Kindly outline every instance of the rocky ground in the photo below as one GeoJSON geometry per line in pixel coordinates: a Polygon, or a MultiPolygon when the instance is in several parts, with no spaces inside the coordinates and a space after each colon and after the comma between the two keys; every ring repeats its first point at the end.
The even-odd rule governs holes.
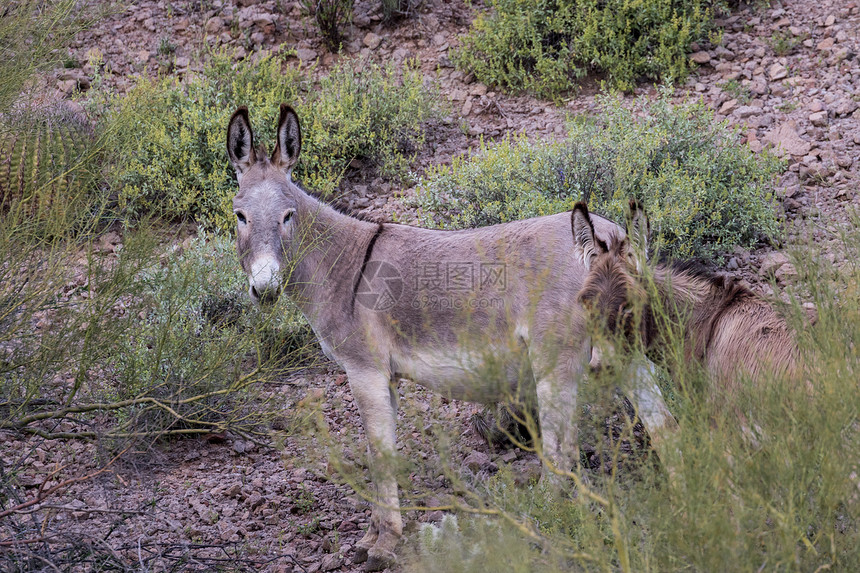
{"type": "MultiPolygon", "coordinates": [[[[52,518],[68,541],[138,557],[151,569],[170,568],[182,554],[205,570],[229,559],[237,569],[279,571],[351,571],[350,550],[368,524],[369,506],[354,489],[333,478],[325,447],[311,437],[282,434],[279,449],[226,435],[161,444],[113,464],[108,472],[69,487],[50,499],[52,518]]],[[[788,0],[736,11],[721,22],[726,29],[719,46],[700,46],[691,57],[700,66],[676,96],[702,98],[723,118],[742,127],[746,142],[755,150],[775,146],[790,162],[779,187],[779,202],[789,223],[786,243],[779,249],[738,250],[728,258],[725,270],[768,292],[770,276],[786,285],[797,272],[785,253],[810,239],[835,266],[843,261],[838,230],[851,224],[851,210],[858,205],[857,184],[860,167],[860,7],[852,0],[788,0]]],[[[50,80],[61,98],[100,82],[120,91],[132,85],[134,74],[166,70],[181,76],[197,69],[206,46],[233,46],[236,58],[250,57],[254,51],[293,48],[304,63],[319,61],[321,73],[338,58],[359,56],[396,64],[413,57],[451,103],[451,116],[429,129],[428,143],[417,158],[417,168],[446,162],[485,139],[522,131],[535,139],[561,136],[565,114],[594,112],[596,90],[588,86],[560,107],[526,96],[507,96],[452,67],[448,53],[468,26],[473,10],[460,0],[426,0],[418,14],[392,25],[383,24],[378,2],[358,1],[343,55],[329,54],[295,2],[268,0],[159,1],[145,0],[113,15],[95,29],[82,35],[70,54],[84,66],[56,71],[50,80]]],[[[472,433],[469,422],[477,406],[441,400],[404,381],[399,431],[405,454],[422,464],[403,493],[412,503],[433,505],[458,490],[444,471],[448,464],[465,480],[479,479],[508,464],[523,481],[540,471],[536,458],[518,450],[490,448],[472,433]],[[442,426],[455,437],[446,460],[437,459],[434,429],[442,426]]],[[[344,458],[361,468],[362,430],[343,375],[334,368],[320,368],[296,374],[265,390],[290,412],[317,404],[344,458]]],[[[94,468],[94,445],[20,440],[0,433],[0,452],[6,464],[29,451],[20,479],[32,495],[58,465],[71,465],[79,476],[94,468]]],[[[362,180],[360,173],[353,181],[361,191],[344,197],[347,206],[371,216],[410,219],[409,207],[401,200],[411,192],[377,179],[362,180]]],[[[441,513],[409,511],[407,532],[413,532],[417,522],[439,520],[441,513]]],[[[642,85],[636,95],[655,94],[654,87],[642,85]]]]}

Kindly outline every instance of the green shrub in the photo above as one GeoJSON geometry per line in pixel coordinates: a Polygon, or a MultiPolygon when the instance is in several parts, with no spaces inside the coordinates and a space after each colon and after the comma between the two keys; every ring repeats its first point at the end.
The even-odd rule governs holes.
{"type": "Polygon", "coordinates": [[[586,200],[594,211],[622,221],[629,196],[639,199],[648,211],[657,243],[668,253],[678,256],[711,256],[737,245],[752,245],[763,237],[774,237],[779,229],[772,203],[773,181],[781,164],[769,153],[756,155],[738,143],[738,133],[713,120],[713,114],[702,104],[671,105],[666,96],[648,106],[640,100],[637,111],[623,108],[618,97],[602,97],[599,120],[578,119],[570,124],[568,139],[558,143],[533,143],[522,137],[506,140],[492,147],[484,145],[473,157],[456,159],[451,166],[429,171],[421,181],[418,203],[426,223],[453,228],[487,225],[568,210],[579,200],[586,200]]]}
{"type": "Polygon", "coordinates": [[[147,229],[125,232],[117,256],[108,258],[98,249],[87,249],[87,258],[69,268],[69,260],[78,261],[81,246],[55,243],[52,252],[23,243],[4,230],[0,235],[0,390],[0,427],[48,436],[56,431],[42,421],[60,418],[76,426],[76,432],[65,437],[91,438],[106,437],[126,444],[129,439],[177,434],[197,434],[228,429],[242,433],[266,432],[275,410],[260,400],[255,391],[259,383],[269,381],[293,368],[306,366],[313,335],[298,310],[284,299],[268,314],[248,302],[245,279],[237,260],[234,242],[227,237],[205,235],[187,242],[184,251],[165,250],[147,229]]]}
{"type": "Polygon", "coordinates": [[[116,161],[113,184],[119,189],[120,206],[134,215],[153,213],[173,219],[192,218],[210,228],[227,229],[234,225],[231,200],[236,190],[235,178],[226,157],[226,125],[235,108],[243,104],[249,107],[257,141],[272,150],[279,103],[286,102],[297,108],[303,127],[303,146],[300,164],[295,171],[297,180],[323,195],[333,192],[352,159],[365,158],[379,163],[383,174],[393,176],[404,173],[414,151],[423,142],[422,124],[432,112],[432,99],[422,85],[420,74],[405,68],[401,74],[373,64],[345,63],[314,84],[300,69],[285,67],[278,57],[266,57],[233,65],[228,53],[215,53],[203,72],[182,84],[172,78],[158,81],[144,79],[124,97],[111,103],[108,121],[118,126],[126,140],[116,161]]]}
{"type": "Polygon", "coordinates": [[[710,0],[490,0],[490,14],[478,14],[455,56],[456,63],[462,68],[473,72],[480,81],[516,90],[527,90],[545,97],[554,97],[571,89],[573,82],[591,70],[606,74],[611,86],[630,91],[638,78],[683,80],[689,71],[688,51],[692,42],[704,39],[712,27],[714,2],[710,0]]]}

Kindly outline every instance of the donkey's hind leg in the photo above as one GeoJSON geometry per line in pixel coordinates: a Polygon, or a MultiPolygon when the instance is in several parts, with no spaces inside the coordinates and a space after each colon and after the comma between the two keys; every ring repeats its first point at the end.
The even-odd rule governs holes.
{"type": "Polygon", "coordinates": [[[391,459],[395,452],[395,406],[389,384],[389,374],[373,369],[355,369],[347,367],[347,373],[351,389],[363,423],[369,444],[371,474],[376,491],[370,526],[367,533],[357,544],[354,557],[356,563],[367,561],[364,568],[369,571],[378,571],[393,564],[396,559],[394,550],[402,534],[402,520],[399,509],[398,490],[391,459]]]}

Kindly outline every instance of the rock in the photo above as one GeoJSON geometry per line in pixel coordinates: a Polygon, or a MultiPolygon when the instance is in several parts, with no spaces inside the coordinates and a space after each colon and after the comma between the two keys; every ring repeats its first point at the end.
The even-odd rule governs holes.
{"type": "Polygon", "coordinates": [[[219,32],[224,25],[224,22],[222,18],[216,16],[211,18],[206,22],[205,27],[205,31],[210,34],[215,34],[219,32]]]}
{"type": "Polygon", "coordinates": [[[335,554],[327,554],[322,557],[320,565],[320,571],[331,571],[340,568],[343,564],[343,559],[339,555],[335,554]]]}
{"type": "Polygon", "coordinates": [[[732,112],[732,111],[738,104],[738,99],[731,99],[731,100],[724,102],[720,108],[719,113],[723,115],[727,115],[732,112]]]}
{"type": "Polygon", "coordinates": [[[788,74],[787,68],[781,64],[777,62],[770,66],[768,73],[772,81],[774,81],[786,78],[788,74]]]}
{"type": "Polygon", "coordinates": [[[317,59],[318,55],[316,51],[308,48],[298,48],[296,52],[298,58],[303,62],[311,62],[317,59]]]}
{"type": "Polygon", "coordinates": [[[372,50],[376,49],[382,42],[382,38],[378,35],[372,32],[368,32],[363,39],[363,44],[367,47],[372,50]]]}
{"type": "Polygon", "coordinates": [[[775,277],[779,282],[784,283],[790,279],[798,275],[796,268],[790,263],[785,263],[778,268],[775,273],[775,277]]]}
{"type": "Polygon", "coordinates": [[[739,269],[739,263],[737,257],[731,257],[727,265],[727,270],[731,271],[735,271],[739,269]]]}
{"type": "Polygon", "coordinates": [[[712,59],[707,51],[699,51],[694,53],[689,58],[694,62],[701,65],[707,64],[712,59]]]}
{"type": "Polygon", "coordinates": [[[747,118],[757,114],[761,112],[762,109],[751,106],[741,106],[734,110],[734,115],[739,118],[747,118]]]}
{"type": "Polygon", "coordinates": [[[811,147],[810,143],[801,139],[796,130],[796,125],[794,121],[789,121],[782,124],[775,129],[768,132],[763,138],[767,142],[771,143],[780,153],[795,156],[803,156],[809,153],[811,147]]]}
{"type": "Polygon", "coordinates": [[[843,99],[838,102],[834,108],[834,114],[837,116],[847,116],[852,114],[858,107],[858,103],[850,99],[843,99]]]}
{"type": "Polygon", "coordinates": [[[150,57],[150,52],[147,50],[138,51],[135,57],[135,61],[140,65],[145,65],[149,61],[150,57]]]}
{"type": "Polygon", "coordinates": [[[469,89],[469,94],[473,96],[481,96],[486,95],[488,90],[486,85],[481,83],[476,83],[469,89]]]}
{"type": "Polygon", "coordinates": [[[716,56],[724,60],[730,61],[734,60],[735,56],[734,52],[722,46],[717,46],[715,51],[716,56]]]}
{"type": "Polygon", "coordinates": [[[273,14],[265,12],[258,12],[253,15],[253,23],[259,27],[263,27],[273,25],[277,20],[277,16],[273,14]]]}
{"type": "Polygon", "coordinates": [[[177,70],[186,69],[190,65],[190,61],[188,57],[177,57],[175,60],[175,66],[177,70]]]}
{"type": "Polygon", "coordinates": [[[826,38],[820,42],[818,44],[816,48],[820,51],[829,50],[832,48],[835,43],[835,39],[831,37],[832,38],[826,38]]]}
{"type": "Polygon", "coordinates": [[[819,127],[823,127],[827,125],[827,111],[820,111],[818,112],[812,113],[809,117],[810,122],[815,126],[819,127]]]}
{"type": "Polygon", "coordinates": [[[476,450],[469,454],[463,461],[463,465],[472,472],[475,473],[482,470],[489,471],[493,471],[497,470],[497,466],[489,458],[487,454],[476,450]]]}
{"type": "Polygon", "coordinates": [[[836,162],[838,166],[844,169],[848,169],[852,166],[854,161],[852,157],[847,155],[845,156],[841,156],[836,159],[836,162]]]}
{"type": "Polygon", "coordinates": [[[778,251],[770,252],[762,258],[759,272],[761,276],[766,277],[775,275],[776,271],[782,266],[790,263],[789,257],[783,253],[778,251]]]}
{"type": "Polygon", "coordinates": [[[829,27],[834,25],[836,20],[835,15],[831,14],[826,17],[824,24],[825,27],[829,27]]]}

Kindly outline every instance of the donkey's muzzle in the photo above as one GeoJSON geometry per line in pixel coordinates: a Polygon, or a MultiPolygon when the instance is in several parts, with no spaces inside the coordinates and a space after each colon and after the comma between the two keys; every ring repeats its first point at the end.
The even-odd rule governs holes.
{"type": "Polygon", "coordinates": [[[276,302],[280,294],[280,288],[274,288],[258,289],[255,285],[251,285],[249,289],[249,293],[253,300],[261,304],[267,305],[276,302]]]}

